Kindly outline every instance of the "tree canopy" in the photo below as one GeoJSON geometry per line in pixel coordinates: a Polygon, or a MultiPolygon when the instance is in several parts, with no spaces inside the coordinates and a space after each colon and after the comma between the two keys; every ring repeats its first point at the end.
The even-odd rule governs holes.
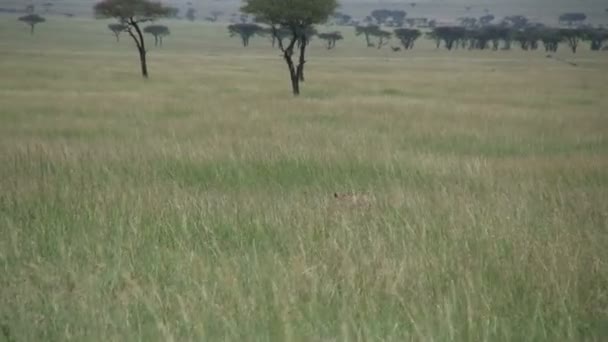
{"type": "Polygon", "coordinates": [[[247,23],[239,23],[235,24],[232,24],[227,27],[231,37],[237,36],[237,35],[241,37],[242,43],[244,47],[248,47],[250,38],[257,34],[261,34],[263,32],[263,28],[257,24],[247,23]]]}
{"type": "MultiPolygon", "coordinates": [[[[145,42],[142,31],[139,24],[143,22],[152,21],[164,17],[176,16],[177,10],[171,7],[166,6],[159,2],[147,0],[103,0],[94,5],[94,12],[98,18],[115,18],[119,20],[121,24],[125,25],[127,31],[135,43],[139,54],[142,74],[144,78],[148,77],[145,42]]],[[[158,43],[158,38],[154,40],[158,43]]],[[[155,38],[159,37],[155,34],[155,38]]]]}
{"type": "Polygon", "coordinates": [[[337,0],[244,0],[244,4],[241,10],[245,13],[253,15],[260,21],[265,22],[270,24],[287,26],[298,25],[306,26],[318,23],[325,22],[329,16],[334,12],[338,5],[337,0]]]}
{"type": "Polygon", "coordinates": [[[320,33],[317,35],[321,40],[325,40],[327,44],[326,47],[329,50],[335,48],[336,42],[343,39],[341,32],[337,31],[333,31],[335,32],[320,33]]]}
{"type": "Polygon", "coordinates": [[[116,18],[122,20],[131,20],[138,22],[149,21],[163,17],[168,17],[174,15],[176,11],[174,8],[166,6],[159,2],[146,0],[103,0],[95,5],[94,10],[98,18],[116,18]]]}
{"type": "Polygon", "coordinates": [[[159,46],[159,43],[162,48],[163,38],[165,36],[166,36],[170,35],[170,31],[168,27],[164,25],[149,25],[144,28],[144,32],[153,35],[155,39],[155,46],[159,46]]]}
{"type": "Polygon", "coordinates": [[[34,35],[34,28],[36,24],[41,23],[46,21],[46,19],[36,14],[28,14],[30,15],[23,16],[17,19],[20,21],[24,22],[30,26],[30,33],[34,35]]]}
{"type": "Polygon", "coordinates": [[[118,43],[119,39],[120,33],[126,31],[127,27],[127,26],[121,23],[112,23],[108,25],[108,29],[112,31],[114,34],[118,43]]]}
{"type": "Polygon", "coordinates": [[[287,28],[291,33],[289,43],[286,47],[280,39],[277,39],[279,43],[279,47],[283,53],[283,57],[289,69],[292,86],[293,95],[299,95],[300,82],[304,82],[304,69],[306,48],[311,37],[310,33],[313,28],[311,25],[326,22],[329,16],[333,14],[338,6],[337,0],[243,0],[242,12],[253,16],[257,21],[270,25],[273,36],[278,37],[277,31],[282,28],[287,28]],[[296,43],[299,50],[299,58],[296,65],[293,60],[294,50],[296,43]]]}
{"type": "Polygon", "coordinates": [[[400,41],[403,46],[405,50],[412,49],[416,40],[421,36],[421,32],[416,29],[401,28],[393,30],[395,35],[400,41]]]}

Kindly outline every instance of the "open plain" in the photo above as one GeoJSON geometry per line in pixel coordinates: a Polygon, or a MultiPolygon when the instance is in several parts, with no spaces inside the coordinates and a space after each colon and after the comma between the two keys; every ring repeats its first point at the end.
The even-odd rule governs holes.
{"type": "Polygon", "coordinates": [[[327,51],[319,40],[313,40],[301,97],[292,98],[285,64],[266,38],[254,38],[247,50],[220,25],[166,21],[172,32],[161,48],[149,47],[150,79],[141,79],[136,52],[127,34],[117,43],[106,27],[109,21],[56,18],[38,26],[34,36],[11,16],[0,16],[0,339],[7,341],[155,341],[220,340],[243,341],[606,341],[608,331],[608,52],[590,52],[586,44],[575,56],[562,47],[556,56],[577,63],[576,67],[545,56],[545,52],[436,50],[432,42],[422,39],[413,51],[395,53],[388,49],[370,49],[348,28],[335,50],[327,51]]]}

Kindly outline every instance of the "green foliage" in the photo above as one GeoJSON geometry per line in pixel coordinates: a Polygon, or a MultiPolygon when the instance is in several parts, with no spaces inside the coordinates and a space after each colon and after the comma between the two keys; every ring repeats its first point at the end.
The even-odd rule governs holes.
{"type": "Polygon", "coordinates": [[[41,23],[46,21],[46,19],[36,14],[28,14],[30,15],[23,16],[17,19],[20,21],[27,23],[30,27],[30,33],[34,35],[34,28],[36,24],[41,23]]]}
{"type": "Polygon", "coordinates": [[[111,23],[113,24],[109,24],[108,27],[112,32],[117,33],[121,32],[126,30],[127,26],[121,23],[111,23]]]}
{"type": "Polygon", "coordinates": [[[325,40],[342,40],[343,38],[342,34],[338,31],[333,31],[335,32],[323,33],[319,33],[318,36],[320,39],[325,40]]]}
{"type": "Polygon", "coordinates": [[[311,25],[325,22],[338,6],[337,0],[243,0],[244,4],[240,10],[244,13],[253,16],[255,21],[270,24],[273,37],[273,46],[276,39],[279,43],[279,47],[283,53],[283,57],[289,69],[292,86],[293,94],[297,96],[300,92],[299,87],[300,82],[304,81],[304,71],[306,48],[312,36],[317,33],[311,25]],[[282,27],[288,28],[291,33],[289,45],[285,46],[276,31],[282,27]],[[296,44],[299,53],[297,64],[293,61],[294,51],[296,44]]]}
{"type": "Polygon", "coordinates": [[[164,37],[170,34],[170,31],[168,27],[163,25],[150,25],[145,27],[143,31],[146,33],[153,35],[155,40],[155,46],[162,46],[163,41],[163,37],[164,37]]]}
{"type": "Polygon", "coordinates": [[[22,21],[30,25],[33,25],[44,22],[47,20],[45,18],[40,16],[36,14],[32,14],[24,16],[23,16],[17,19],[20,21],[22,21]]]}
{"type": "Polygon", "coordinates": [[[569,46],[573,53],[577,53],[577,48],[580,41],[584,34],[584,31],[580,29],[561,29],[560,28],[559,33],[563,40],[567,42],[569,46]]]}
{"type": "Polygon", "coordinates": [[[228,26],[228,30],[231,37],[237,36],[237,35],[241,37],[242,41],[244,47],[248,46],[250,38],[258,34],[263,34],[264,28],[256,24],[246,23],[239,23],[237,24],[233,24],[228,26]]]}
{"type": "Polygon", "coordinates": [[[608,41],[608,30],[604,28],[584,28],[582,34],[582,39],[586,41],[590,42],[592,51],[597,51],[601,49],[605,41],[608,41]]]}
{"type": "Polygon", "coordinates": [[[241,10],[245,13],[255,16],[257,20],[271,24],[278,24],[286,26],[305,26],[325,22],[330,15],[335,11],[339,3],[335,0],[244,0],[244,4],[241,10]]]}
{"type": "Polygon", "coordinates": [[[466,28],[459,26],[447,26],[443,27],[438,27],[433,30],[432,36],[436,39],[444,42],[445,46],[448,50],[452,50],[455,46],[454,44],[461,40],[465,38],[466,32],[466,28]]]}
{"type": "Polygon", "coordinates": [[[415,29],[399,28],[400,29],[395,29],[394,32],[395,36],[399,39],[405,49],[412,49],[414,45],[414,42],[421,36],[421,32],[419,30],[415,29]]]}
{"type": "Polygon", "coordinates": [[[558,29],[547,28],[540,31],[540,40],[542,41],[545,48],[545,51],[550,52],[557,52],[558,47],[559,43],[563,41],[563,38],[560,33],[558,29]]]}
{"type": "Polygon", "coordinates": [[[542,29],[538,27],[527,27],[527,28],[515,32],[514,39],[519,42],[521,48],[526,51],[531,50],[537,50],[538,46],[538,41],[541,40],[542,33],[542,29]]]}
{"type": "Polygon", "coordinates": [[[252,36],[263,29],[262,27],[256,24],[246,23],[240,23],[236,24],[228,25],[228,29],[231,36],[238,35],[243,35],[252,36]]]}
{"type": "Polygon", "coordinates": [[[149,25],[144,28],[144,32],[151,34],[155,36],[165,36],[170,34],[170,31],[168,27],[163,25],[149,25]]]}
{"type": "Polygon", "coordinates": [[[138,21],[148,21],[164,17],[169,17],[174,15],[176,11],[174,8],[165,6],[159,2],[144,0],[104,0],[94,5],[94,12],[98,18],[117,18],[123,20],[132,19],[138,21]]]}
{"type": "Polygon", "coordinates": [[[380,27],[376,25],[369,25],[367,26],[359,26],[355,27],[355,33],[357,36],[364,35],[372,35],[374,31],[375,32],[376,32],[380,30],[380,27]]]}
{"type": "Polygon", "coordinates": [[[120,33],[126,31],[128,28],[128,26],[122,23],[113,23],[108,25],[108,29],[112,31],[114,33],[117,42],[120,40],[119,35],[120,37],[120,33]]]}
{"type": "Polygon", "coordinates": [[[317,35],[321,40],[325,40],[327,44],[327,46],[326,46],[328,50],[335,48],[336,42],[343,39],[341,32],[337,31],[333,31],[335,32],[321,33],[317,34],[317,35]]]}

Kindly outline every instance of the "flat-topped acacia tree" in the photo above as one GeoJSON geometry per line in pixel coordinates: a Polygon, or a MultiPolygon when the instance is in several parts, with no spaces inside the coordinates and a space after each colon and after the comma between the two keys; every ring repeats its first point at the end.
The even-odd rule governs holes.
{"type": "Polygon", "coordinates": [[[253,15],[259,21],[269,25],[274,36],[278,38],[281,28],[289,30],[290,34],[288,46],[284,45],[281,39],[277,39],[279,46],[289,70],[293,94],[296,96],[300,94],[300,83],[303,78],[306,48],[307,47],[309,38],[307,34],[314,24],[323,23],[333,14],[338,6],[337,0],[243,0],[244,6],[240,9],[244,13],[253,15]],[[293,56],[298,43],[299,57],[297,65],[294,63],[293,56]]]}
{"type": "Polygon", "coordinates": [[[109,30],[111,30],[115,36],[116,37],[116,41],[119,42],[120,40],[120,33],[126,30],[126,25],[119,23],[113,23],[108,25],[109,30]]]}
{"type": "Polygon", "coordinates": [[[330,50],[336,47],[336,42],[343,39],[341,32],[337,31],[333,32],[324,33],[320,33],[317,35],[321,40],[325,40],[327,45],[326,46],[327,49],[330,50]]]}
{"type": "Polygon", "coordinates": [[[155,40],[155,46],[159,46],[159,44],[161,48],[163,44],[163,37],[170,35],[170,31],[168,27],[163,25],[149,25],[144,28],[144,32],[153,35],[155,40]]]}
{"type": "Polygon", "coordinates": [[[248,23],[238,23],[227,26],[230,34],[230,38],[239,35],[242,41],[243,47],[247,47],[251,38],[257,34],[259,34],[263,31],[262,27],[256,24],[248,23]]]}
{"type": "Polygon", "coordinates": [[[155,20],[159,18],[172,16],[175,12],[175,9],[161,4],[162,3],[146,0],[102,0],[94,6],[95,15],[99,18],[115,18],[126,27],[126,30],[135,42],[139,54],[142,74],[143,78],[148,78],[145,42],[140,24],[146,22],[155,20]]]}
{"type": "Polygon", "coordinates": [[[35,26],[36,25],[38,24],[46,21],[46,19],[36,14],[28,14],[30,15],[23,16],[17,19],[20,21],[24,22],[30,26],[30,34],[32,35],[34,34],[35,26]]]}

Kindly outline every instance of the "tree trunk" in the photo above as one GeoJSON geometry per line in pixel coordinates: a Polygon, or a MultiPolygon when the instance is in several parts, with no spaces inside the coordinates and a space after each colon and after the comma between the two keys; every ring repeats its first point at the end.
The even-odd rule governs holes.
{"type": "Polygon", "coordinates": [[[144,78],[148,78],[148,74],[146,56],[146,52],[144,49],[140,48],[139,50],[140,60],[142,75],[144,78]]]}
{"type": "Polygon", "coordinates": [[[578,42],[577,42],[575,38],[570,38],[568,43],[569,43],[570,46],[573,53],[576,53],[577,49],[578,42]]]}
{"type": "Polygon", "coordinates": [[[33,35],[34,33],[34,29],[35,25],[34,24],[30,24],[30,34],[33,35]]]}
{"type": "Polygon", "coordinates": [[[163,45],[163,36],[159,36],[159,42],[161,48],[163,45]]]}
{"type": "Polygon", "coordinates": [[[277,31],[275,26],[272,26],[272,30],[273,36],[277,37],[277,41],[280,49],[283,53],[283,57],[288,67],[292,87],[293,95],[296,96],[300,95],[299,84],[300,80],[292,59],[293,54],[295,45],[298,40],[298,33],[296,27],[291,27],[292,33],[292,37],[290,42],[286,49],[284,46],[283,42],[277,35],[277,31]]]}
{"type": "Polygon", "coordinates": [[[139,26],[136,21],[131,20],[131,24],[135,29],[137,33],[139,40],[134,37],[135,40],[138,46],[139,53],[140,57],[140,61],[141,65],[142,75],[144,78],[148,78],[148,74],[146,56],[145,42],[142,31],[140,30],[139,26]]]}
{"type": "Polygon", "coordinates": [[[119,34],[117,33],[115,33],[116,39],[117,44],[119,41],[119,34]]]}
{"type": "Polygon", "coordinates": [[[299,96],[300,92],[299,85],[300,80],[298,79],[298,75],[293,71],[291,71],[291,79],[293,95],[295,96],[299,96]]]}
{"type": "Polygon", "coordinates": [[[154,35],[155,42],[154,40],[155,44],[155,47],[159,46],[158,45],[158,38],[159,40],[158,35],[154,35]]]}
{"type": "Polygon", "coordinates": [[[308,43],[306,37],[302,37],[301,39],[300,46],[300,50],[299,63],[297,69],[297,75],[300,82],[304,82],[305,81],[304,74],[304,67],[306,62],[305,59],[305,55],[306,47],[308,43]]]}
{"type": "Polygon", "coordinates": [[[286,50],[284,54],[284,58],[288,67],[289,72],[290,74],[290,78],[292,86],[292,91],[294,96],[298,96],[300,94],[299,85],[300,80],[299,75],[299,73],[297,72],[290,53],[286,50]]]}

